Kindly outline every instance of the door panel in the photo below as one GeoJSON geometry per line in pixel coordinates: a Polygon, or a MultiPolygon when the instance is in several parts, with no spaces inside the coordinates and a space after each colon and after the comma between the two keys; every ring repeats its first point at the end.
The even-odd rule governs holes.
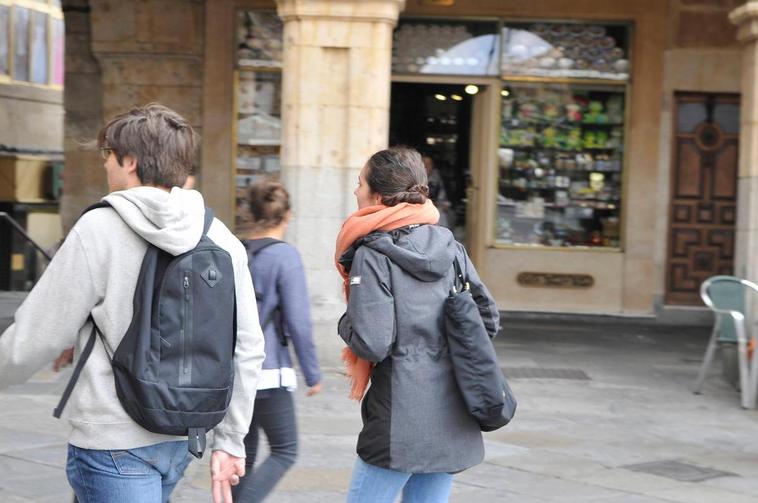
{"type": "Polygon", "coordinates": [[[738,149],[739,99],[736,95],[677,93],[675,98],[672,180],[669,220],[669,243],[667,255],[666,300],[667,304],[700,305],[699,285],[711,275],[732,274],[734,253],[738,149]]]}

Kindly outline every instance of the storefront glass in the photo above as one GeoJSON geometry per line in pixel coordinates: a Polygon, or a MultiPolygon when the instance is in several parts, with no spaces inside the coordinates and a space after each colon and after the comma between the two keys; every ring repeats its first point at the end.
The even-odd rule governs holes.
{"type": "Polygon", "coordinates": [[[32,63],[31,68],[31,81],[40,84],[46,84],[48,81],[48,58],[49,54],[48,43],[48,34],[47,30],[48,24],[48,18],[46,14],[39,12],[33,12],[31,22],[31,59],[32,63]]]}
{"type": "Polygon", "coordinates": [[[411,21],[401,21],[393,36],[392,72],[396,74],[435,74],[458,75],[498,75],[497,67],[499,59],[500,42],[497,32],[498,23],[492,22],[468,22],[433,20],[415,20],[411,21]]]}
{"type": "Polygon", "coordinates": [[[15,6],[13,11],[14,21],[14,41],[13,78],[19,81],[29,81],[29,47],[28,43],[29,33],[29,22],[31,11],[28,9],[15,6]]]}
{"type": "Polygon", "coordinates": [[[8,50],[9,52],[10,20],[10,11],[8,6],[0,5],[0,75],[8,75],[9,67],[9,57],[8,50]]]}
{"type": "Polygon", "coordinates": [[[238,234],[244,234],[250,227],[250,217],[248,199],[249,186],[263,179],[278,179],[280,171],[279,160],[281,137],[281,106],[282,22],[274,12],[239,11],[238,16],[237,36],[238,44],[238,55],[235,92],[236,114],[236,153],[235,190],[236,196],[235,219],[235,229],[238,234]]]}
{"type": "Polygon", "coordinates": [[[551,23],[506,24],[503,30],[503,71],[501,127],[498,152],[499,168],[495,238],[498,244],[556,247],[590,247],[621,248],[620,227],[625,136],[626,85],[629,75],[627,28],[619,25],[611,26],[551,23]]]}
{"type": "Polygon", "coordinates": [[[619,226],[624,142],[624,88],[594,85],[507,82],[502,89],[502,122],[500,138],[496,238],[500,243],[509,244],[555,246],[599,246],[616,248],[620,246],[619,226]]]}
{"type": "Polygon", "coordinates": [[[630,65],[628,50],[628,31],[625,25],[606,25],[571,23],[507,23],[502,31],[503,50],[502,73],[508,76],[525,76],[557,78],[603,79],[625,81],[629,79],[630,65]]]}

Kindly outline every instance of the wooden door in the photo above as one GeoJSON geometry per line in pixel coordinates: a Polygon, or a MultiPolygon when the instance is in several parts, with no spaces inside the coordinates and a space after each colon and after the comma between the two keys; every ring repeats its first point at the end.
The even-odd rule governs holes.
{"type": "Polygon", "coordinates": [[[671,199],[670,203],[666,285],[666,303],[680,305],[702,305],[699,293],[700,284],[712,275],[733,273],[738,163],[739,97],[735,95],[692,93],[676,93],[673,128],[671,199]]]}

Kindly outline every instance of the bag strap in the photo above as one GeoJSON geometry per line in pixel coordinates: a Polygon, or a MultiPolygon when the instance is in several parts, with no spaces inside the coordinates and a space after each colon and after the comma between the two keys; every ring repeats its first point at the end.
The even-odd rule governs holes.
{"type": "Polygon", "coordinates": [[[285,242],[274,238],[267,237],[265,238],[253,239],[245,241],[245,246],[248,252],[249,258],[254,258],[260,251],[269,246],[279,243],[285,242]]]}
{"type": "Polygon", "coordinates": [[[101,208],[108,208],[112,207],[112,205],[106,201],[100,201],[98,202],[93,204],[84,209],[81,213],[79,218],[90,211],[101,208]]]}
{"type": "Polygon", "coordinates": [[[469,283],[464,275],[459,261],[458,260],[457,256],[453,260],[453,265],[455,273],[455,277],[453,283],[453,292],[456,293],[462,292],[470,289],[469,283]]]}
{"type": "Polygon", "coordinates": [[[90,320],[93,326],[91,334],[80,356],[76,366],[55,410],[54,408],[53,415],[56,418],[60,418],[68,400],[78,380],[82,370],[94,347],[98,335],[102,336],[102,334],[91,316],[90,315],[90,320]]]}
{"type": "Polygon", "coordinates": [[[188,429],[188,449],[190,453],[198,459],[201,459],[206,448],[206,431],[204,427],[196,428],[191,428],[188,429]]]}
{"type": "Polygon", "coordinates": [[[215,216],[213,210],[207,207],[206,206],[204,217],[204,225],[203,232],[202,236],[205,237],[210,228],[215,216]]]}

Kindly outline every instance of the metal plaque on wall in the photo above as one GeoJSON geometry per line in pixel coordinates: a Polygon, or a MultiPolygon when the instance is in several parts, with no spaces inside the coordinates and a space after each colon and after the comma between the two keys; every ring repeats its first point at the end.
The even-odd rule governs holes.
{"type": "Polygon", "coordinates": [[[522,272],[517,275],[516,281],[520,286],[531,287],[562,288],[590,288],[594,286],[595,281],[593,276],[586,274],[573,274],[555,273],[533,272],[522,272]]]}

